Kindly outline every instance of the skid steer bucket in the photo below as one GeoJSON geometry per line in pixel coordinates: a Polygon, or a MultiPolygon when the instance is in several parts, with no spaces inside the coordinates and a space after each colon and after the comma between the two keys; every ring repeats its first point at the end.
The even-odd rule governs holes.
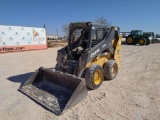
{"type": "Polygon", "coordinates": [[[42,67],[40,68],[39,68],[33,76],[22,85],[19,89],[19,91],[20,91],[41,105],[45,107],[57,115],[59,115],[63,113],[64,111],[65,110],[73,106],[79,102],[84,98],[87,96],[87,89],[85,81],[81,78],[68,74],[57,71],[54,71],[50,69],[46,69],[42,67]]]}

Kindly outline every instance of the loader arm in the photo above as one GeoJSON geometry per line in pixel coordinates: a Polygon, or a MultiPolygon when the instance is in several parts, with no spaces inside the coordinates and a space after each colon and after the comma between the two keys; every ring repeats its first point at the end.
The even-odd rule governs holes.
{"type": "Polygon", "coordinates": [[[79,67],[77,76],[81,77],[84,71],[85,71],[85,67],[87,64],[88,63],[93,60],[93,59],[104,51],[106,50],[110,52],[112,54],[116,53],[115,52],[116,47],[115,48],[112,44],[113,36],[115,37],[115,41],[114,39],[115,43],[114,42],[115,46],[116,46],[115,42],[116,43],[118,43],[119,37],[118,38],[119,32],[116,30],[117,28],[113,26],[114,27],[111,27],[108,31],[108,32],[104,38],[104,40],[99,43],[88,51],[86,54],[82,55],[82,57],[80,57],[79,62],[79,67]]]}
{"type": "Polygon", "coordinates": [[[121,47],[122,37],[120,34],[117,40],[116,39],[116,38],[112,40],[112,45],[114,49],[114,58],[116,61],[118,65],[118,70],[120,67],[120,61],[121,63],[120,59],[121,47]]]}

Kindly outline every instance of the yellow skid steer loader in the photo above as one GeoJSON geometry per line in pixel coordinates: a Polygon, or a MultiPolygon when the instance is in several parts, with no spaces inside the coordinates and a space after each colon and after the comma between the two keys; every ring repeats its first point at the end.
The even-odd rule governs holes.
{"type": "Polygon", "coordinates": [[[57,56],[57,63],[54,69],[40,68],[24,84],[18,89],[23,93],[38,103],[57,115],[61,114],[67,109],[75,105],[87,96],[87,87],[91,89],[97,89],[102,83],[105,78],[110,80],[115,78],[117,74],[120,67],[120,58],[121,42],[122,38],[119,34],[121,30],[117,27],[113,26],[109,28],[105,25],[96,23],[86,22],[80,23],[71,23],[69,26],[69,34],[68,45],[59,50],[57,56]]]}

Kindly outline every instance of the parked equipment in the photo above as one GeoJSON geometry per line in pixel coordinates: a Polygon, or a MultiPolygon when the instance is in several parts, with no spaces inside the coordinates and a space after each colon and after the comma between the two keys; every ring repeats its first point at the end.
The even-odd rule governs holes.
{"type": "Polygon", "coordinates": [[[129,34],[130,36],[130,32],[121,32],[122,36],[122,44],[126,44],[126,39],[128,36],[129,34]]]}
{"type": "Polygon", "coordinates": [[[142,34],[144,33],[140,30],[132,30],[130,35],[128,35],[128,37],[126,39],[126,44],[131,45],[137,45],[135,44],[144,45],[149,45],[152,41],[152,37],[149,35],[142,34]]]}
{"type": "Polygon", "coordinates": [[[158,43],[160,43],[160,35],[158,34],[156,34],[155,42],[158,43]]]}
{"type": "Polygon", "coordinates": [[[62,49],[58,50],[57,61],[57,65],[56,63],[55,69],[49,69],[41,67],[36,72],[26,83],[19,88],[20,91],[54,113],[58,115],[62,114],[65,110],[73,106],[79,102],[87,96],[87,87],[91,89],[97,89],[102,83],[104,79],[114,79],[116,76],[120,67],[120,60],[121,42],[122,38],[119,34],[120,28],[113,26],[107,29],[107,26],[101,24],[88,22],[84,22],[80,23],[71,23],[69,26],[69,36],[68,45],[62,49]]]}
{"type": "Polygon", "coordinates": [[[153,44],[154,44],[156,40],[155,41],[155,37],[154,32],[144,32],[143,34],[150,37],[152,45],[153,44]]]}

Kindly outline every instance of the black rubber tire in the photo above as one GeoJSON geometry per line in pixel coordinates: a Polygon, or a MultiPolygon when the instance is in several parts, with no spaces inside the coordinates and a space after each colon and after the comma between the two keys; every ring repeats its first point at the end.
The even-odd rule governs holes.
{"type": "Polygon", "coordinates": [[[93,64],[86,70],[85,75],[85,80],[88,88],[89,88],[93,90],[98,88],[98,86],[99,88],[102,83],[104,79],[104,72],[102,67],[97,64],[93,64]],[[102,74],[102,78],[101,81],[97,86],[94,82],[94,75],[97,70],[100,70],[102,74]]]}
{"type": "Polygon", "coordinates": [[[146,40],[146,44],[144,45],[149,45],[151,43],[150,40],[146,40]]]}
{"type": "Polygon", "coordinates": [[[117,76],[118,72],[118,65],[116,61],[114,60],[108,60],[104,65],[104,75],[105,79],[110,80],[112,80],[117,76]],[[114,72],[116,73],[112,74],[112,69],[114,66],[115,71],[114,72]]]}
{"type": "Polygon", "coordinates": [[[145,38],[140,38],[138,41],[139,45],[144,46],[142,45],[146,45],[147,42],[145,38]],[[143,40],[144,42],[145,43],[140,43],[140,40],[143,40]]]}
{"type": "Polygon", "coordinates": [[[58,70],[58,63],[56,63],[55,68],[55,70],[59,71],[58,70]]]}

